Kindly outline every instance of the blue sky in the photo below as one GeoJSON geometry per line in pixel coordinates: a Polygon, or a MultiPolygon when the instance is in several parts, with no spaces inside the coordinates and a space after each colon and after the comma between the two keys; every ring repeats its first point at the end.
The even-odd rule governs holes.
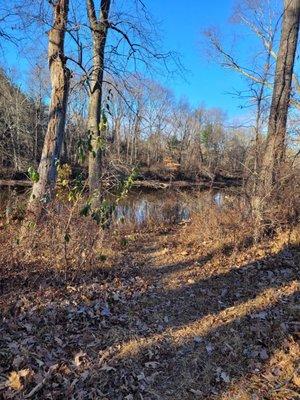
{"type": "Polygon", "coordinates": [[[175,1],[171,0],[149,0],[145,2],[156,20],[160,21],[160,27],[165,48],[177,51],[181,54],[183,64],[188,70],[186,81],[178,78],[168,83],[174,91],[177,97],[185,97],[195,106],[203,103],[208,107],[220,107],[232,118],[246,113],[245,109],[238,107],[243,103],[231,94],[235,89],[242,89],[246,86],[244,80],[234,72],[223,68],[209,58],[205,50],[203,31],[211,26],[217,26],[224,34],[229,34],[231,29],[237,29],[237,26],[232,26],[229,21],[234,7],[235,0],[202,1],[196,0],[175,1]]]}
{"type": "MultiPolygon", "coordinates": [[[[241,90],[246,87],[245,81],[235,72],[222,68],[218,63],[208,58],[205,48],[203,31],[212,26],[217,26],[225,37],[233,30],[238,31],[242,29],[235,25],[231,24],[229,20],[233,11],[235,0],[204,1],[200,0],[143,0],[158,24],[163,44],[165,50],[174,50],[180,54],[182,62],[186,69],[186,79],[178,77],[166,80],[158,76],[157,79],[172,89],[178,99],[182,98],[186,99],[194,106],[203,105],[209,108],[217,107],[223,109],[230,119],[238,118],[250,112],[241,108],[244,102],[231,94],[236,90],[241,90]]],[[[20,73],[19,82],[26,87],[26,81],[24,77],[28,68],[34,61],[30,51],[23,52],[21,47],[18,51],[10,45],[6,53],[6,59],[7,65],[16,66],[20,73]]],[[[248,36],[242,46],[241,56],[245,55],[250,50],[252,38],[248,36]]]]}

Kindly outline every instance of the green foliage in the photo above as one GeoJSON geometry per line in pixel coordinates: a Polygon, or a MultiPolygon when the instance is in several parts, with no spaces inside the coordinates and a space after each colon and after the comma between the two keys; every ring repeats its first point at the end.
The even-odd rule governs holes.
{"type": "MultiPolygon", "coordinates": [[[[78,160],[80,164],[84,164],[89,153],[92,153],[93,157],[96,158],[96,150],[100,150],[100,151],[105,149],[106,143],[105,138],[102,136],[98,136],[94,141],[94,145],[93,142],[93,136],[91,132],[90,131],[86,138],[81,138],[78,140],[77,147],[77,152],[78,160]]],[[[107,127],[107,119],[102,116],[99,126],[99,129],[101,132],[106,131],[107,127]]]]}
{"type": "Polygon", "coordinates": [[[62,164],[64,165],[57,164],[57,173],[58,175],[56,185],[56,197],[62,200],[67,200],[68,202],[75,203],[81,196],[83,192],[84,188],[84,179],[82,174],[80,174],[73,179],[71,178],[72,172],[72,167],[68,164],[62,164]]]}
{"type": "Polygon", "coordinates": [[[39,180],[40,176],[38,172],[34,167],[30,166],[28,169],[27,173],[28,173],[29,178],[33,183],[37,183],[39,180]]]}
{"type": "Polygon", "coordinates": [[[99,124],[99,128],[100,132],[105,132],[108,128],[108,122],[105,111],[103,110],[102,109],[101,115],[101,119],[99,124]]]}
{"type": "Polygon", "coordinates": [[[97,257],[98,261],[99,261],[103,262],[106,261],[107,257],[107,255],[103,254],[99,254],[97,257]]]}
{"type": "Polygon", "coordinates": [[[84,216],[87,217],[91,211],[91,205],[90,203],[86,203],[82,208],[80,211],[80,216],[84,216]]]}
{"type": "Polygon", "coordinates": [[[84,189],[84,179],[82,174],[79,174],[72,182],[69,192],[68,196],[68,200],[71,202],[75,202],[82,194],[84,189]]]}
{"type": "Polygon", "coordinates": [[[91,133],[89,133],[86,138],[80,138],[78,142],[77,149],[77,153],[79,162],[82,164],[85,162],[87,154],[93,151],[92,144],[92,137],[91,133]]]}
{"type": "Polygon", "coordinates": [[[168,142],[168,147],[169,145],[170,150],[175,150],[179,148],[181,143],[181,141],[175,136],[177,135],[173,135],[173,137],[172,135],[168,142]]]}
{"type": "Polygon", "coordinates": [[[27,226],[28,229],[32,229],[32,230],[36,227],[36,223],[33,221],[28,221],[27,226]]]}
{"type": "MultiPolygon", "coordinates": [[[[99,135],[96,139],[96,141],[95,146],[97,150],[104,150],[105,148],[106,142],[104,138],[100,136],[99,135]]],[[[96,155],[96,153],[95,155],[93,151],[94,158],[96,155]]]]}
{"type": "Polygon", "coordinates": [[[138,173],[137,169],[135,168],[134,168],[129,176],[124,181],[120,183],[120,185],[118,189],[118,193],[116,201],[116,203],[118,203],[127,196],[127,195],[129,191],[132,187],[137,177],[138,173]]]}
{"type": "Polygon", "coordinates": [[[114,199],[103,199],[99,207],[95,209],[92,208],[92,199],[89,199],[87,203],[84,205],[80,211],[80,215],[87,217],[89,214],[93,220],[99,225],[103,228],[106,228],[110,225],[111,217],[117,205],[121,200],[125,198],[131,188],[132,187],[137,175],[137,170],[133,169],[131,173],[125,180],[121,182],[118,188],[114,199]]]}
{"type": "Polygon", "coordinates": [[[107,200],[103,200],[100,206],[96,209],[92,211],[91,216],[94,221],[103,228],[107,228],[109,225],[111,216],[116,206],[114,203],[107,200]]]}
{"type": "Polygon", "coordinates": [[[129,239],[122,237],[124,238],[121,238],[120,242],[121,246],[126,247],[127,246],[129,241],[127,240],[129,239]]]}
{"type": "Polygon", "coordinates": [[[207,124],[204,129],[200,132],[200,137],[201,143],[205,145],[206,146],[208,146],[211,136],[212,136],[213,128],[212,124],[207,124]]]}

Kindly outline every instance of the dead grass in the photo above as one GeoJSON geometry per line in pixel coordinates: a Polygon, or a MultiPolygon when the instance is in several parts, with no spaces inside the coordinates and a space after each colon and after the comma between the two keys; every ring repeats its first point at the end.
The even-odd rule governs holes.
{"type": "Polygon", "coordinates": [[[62,269],[76,266],[77,269],[91,264],[98,259],[103,261],[110,253],[108,242],[104,245],[105,237],[105,233],[91,218],[80,216],[81,203],[73,208],[57,202],[51,207],[47,207],[47,212],[43,217],[42,222],[35,226],[28,225],[25,236],[20,241],[20,232],[21,222],[17,221],[10,224],[6,224],[1,227],[2,233],[2,249],[0,250],[1,260],[6,260],[7,255],[10,261],[30,263],[37,263],[44,264],[48,267],[62,269]]]}
{"type": "Polygon", "coordinates": [[[233,206],[229,197],[225,212],[208,204],[200,216],[196,210],[190,221],[180,225],[154,227],[150,225],[147,229],[130,231],[125,225],[118,231],[98,235],[97,226],[76,217],[71,219],[69,248],[67,265],[61,240],[69,217],[65,211],[55,210],[39,230],[28,238],[32,243],[25,253],[17,254],[18,246],[7,241],[14,239],[15,230],[9,226],[5,228],[6,237],[1,236],[1,303],[2,323],[0,327],[0,392],[3,399],[50,399],[169,400],[209,399],[214,400],[290,400],[299,398],[299,294],[300,232],[297,228],[279,233],[256,244],[249,240],[253,227],[246,217],[245,209],[239,204],[233,206]],[[94,251],[89,259],[83,256],[83,252],[92,247],[94,251]],[[99,242],[95,248],[95,236],[99,242]]]}

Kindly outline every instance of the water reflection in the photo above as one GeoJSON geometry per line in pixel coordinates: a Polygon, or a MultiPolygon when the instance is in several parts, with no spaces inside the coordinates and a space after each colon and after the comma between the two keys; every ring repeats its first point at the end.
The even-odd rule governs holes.
{"type": "MultiPolygon", "coordinates": [[[[113,215],[113,224],[120,224],[124,221],[131,222],[140,226],[149,223],[172,223],[176,224],[190,219],[193,212],[198,213],[204,212],[204,208],[211,205],[215,205],[219,208],[223,208],[230,198],[224,191],[185,191],[163,190],[149,192],[141,191],[135,191],[129,194],[116,208],[113,215]]],[[[22,204],[26,204],[28,193],[24,191],[20,193],[15,191],[0,190],[0,215],[4,216],[14,209],[22,208],[22,204]]]]}
{"type": "Polygon", "coordinates": [[[220,192],[192,192],[158,191],[149,193],[142,192],[130,194],[122,203],[118,205],[114,213],[114,218],[115,223],[120,223],[124,221],[130,221],[140,225],[151,222],[168,223],[179,223],[183,221],[189,220],[192,212],[199,212],[205,206],[212,203],[222,208],[223,200],[223,194],[220,192]]]}

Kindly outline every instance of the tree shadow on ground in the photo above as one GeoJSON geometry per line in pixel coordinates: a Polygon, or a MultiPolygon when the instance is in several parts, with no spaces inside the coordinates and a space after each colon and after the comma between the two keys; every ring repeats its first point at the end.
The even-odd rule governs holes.
{"type": "MultiPolygon", "coordinates": [[[[178,280],[177,285],[168,286],[162,279],[175,270],[169,265],[147,285],[143,280],[143,272],[133,277],[129,271],[113,270],[106,274],[98,269],[90,271],[87,276],[74,279],[71,286],[48,297],[46,284],[37,299],[32,292],[29,304],[21,305],[9,315],[4,316],[0,331],[2,348],[7,349],[0,365],[0,374],[4,375],[16,368],[30,368],[37,374],[46,374],[51,365],[58,364],[60,369],[46,382],[36,398],[45,398],[51,391],[53,399],[66,398],[94,398],[100,396],[116,400],[127,399],[191,399],[196,398],[192,390],[201,392],[202,398],[212,398],[219,395],[229,384],[249,374],[261,373],[263,366],[276,351],[282,347],[292,331],[294,317],[293,312],[297,297],[295,281],[299,278],[299,247],[286,247],[277,254],[255,261],[240,267],[235,266],[220,274],[206,271],[207,275],[196,275],[193,283],[178,280]],[[81,351],[82,355],[76,360],[76,354],[81,351]],[[292,293],[287,292],[287,285],[292,293]]],[[[178,272],[186,266],[174,264],[178,272]]],[[[53,284],[50,271],[46,278],[53,284]]],[[[27,283],[30,292],[30,274],[27,283]]],[[[24,389],[29,391],[33,383],[24,389]]]]}
{"type": "MultiPolygon", "coordinates": [[[[145,366],[150,362],[157,362],[156,370],[161,378],[155,382],[151,382],[148,388],[149,392],[153,391],[157,394],[157,398],[169,399],[220,398],[222,393],[231,386],[231,390],[228,399],[238,399],[238,391],[235,387],[241,378],[248,376],[249,380],[253,375],[256,384],[248,388],[242,388],[244,394],[255,395],[260,399],[275,399],[275,392],[281,385],[280,377],[281,373],[290,385],[293,397],[283,397],[293,399],[297,390],[297,386],[290,382],[293,375],[286,376],[282,368],[272,357],[281,351],[286,354],[293,343],[286,340],[296,333],[294,325],[296,321],[297,305],[300,299],[300,291],[297,292],[284,296],[274,304],[256,311],[254,310],[241,317],[237,314],[235,319],[216,328],[212,325],[208,333],[202,336],[195,330],[190,330],[165,336],[159,344],[155,343],[145,344],[134,358],[130,358],[130,363],[135,365],[135,373],[139,375],[141,370],[147,376],[151,370],[145,366]],[[262,379],[267,366],[273,380],[266,380],[268,387],[257,385],[257,380],[262,379]],[[150,361],[149,354],[153,355],[150,361]]],[[[111,386],[108,390],[113,390],[111,386]]]]}
{"type": "MultiPolygon", "coordinates": [[[[166,328],[189,324],[209,314],[216,314],[229,307],[235,307],[242,303],[254,298],[265,290],[279,288],[299,278],[297,266],[300,261],[299,248],[286,247],[278,253],[241,266],[235,266],[223,273],[209,271],[208,276],[195,274],[195,279],[189,279],[185,277],[181,277],[173,283],[172,287],[166,287],[166,283],[159,280],[167,273],[180,270],[177,263],[163,268],[163,272],[160,274],[161,268],[157,268],[155,296],[150,300],[146,297],[145,304],[151,311],[149,317],[140,310],[146,324],[154,320],[166,328]],[[169,321],[163,320],[166,315],[169,321]]],[[[201,269],[212,256],[208,256],[190,262],[186,265],[195,269],[201,269]]],[[[143,307],[143,298],[141,302],[143,307]]]]}

